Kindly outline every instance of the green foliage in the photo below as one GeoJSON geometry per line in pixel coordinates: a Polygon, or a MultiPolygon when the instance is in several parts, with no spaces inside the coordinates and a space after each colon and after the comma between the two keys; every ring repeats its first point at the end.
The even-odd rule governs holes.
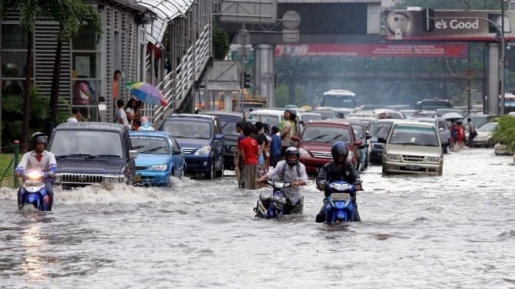
{"type": "Polygon", "coordinates": [[[506,145],[510,150],[515,151],[515,116],[504,115],[496,119],[499,123],[499,124],[493,134],[492,137],[493,140],[502,144],[506,145]]]}
{"type": "MultiPolygon", "coordinates": [[[[289,103],[289,91],[288,86],[284,85],[283,85],[276,88],[274,96],[275,96],[275,102],[274,106],[279,107],[283,107],[287,105],[293,103],[289,103]]],[[[306,91],[302,88],[303,87],[297,86],[295,92],[295,101],[293,104],[299,107],[303,106],[304,105],[310,105],[306,91]]]]}
{"type": "Polygon", "coordinates": [[[216,55],[220,58],[221,58],[225,57],[228,53],[230,49],[229,37],[226,31],[220,27],[220,26],[215,23],[213,25],[213,34],[212,39],[213,51],[215,51],[215,54],[218,50],[220,54],[221,55],[216,55]]]}

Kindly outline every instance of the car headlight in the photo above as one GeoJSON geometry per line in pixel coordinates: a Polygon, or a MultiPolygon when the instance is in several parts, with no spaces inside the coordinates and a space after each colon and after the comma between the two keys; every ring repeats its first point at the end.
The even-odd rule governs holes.
{"type": "Polygon", "coordinates": [[[402,159],[401,155],[397,154],[386,154],[386,158],[387,160],[396,161],[401,161],[402,159]]]}
{"type": "Polygon", "coordinates": [[[109,175],[104,177],[104,181],[107,183],[122,183],[126,182],[126,179],[124,175],[109,175]]]}
{"type": "Polygon", "coordinates": [[[440,157],[426,157],[426,162],[438,163],[440,161],[440,157]]]}
{"type": "Polygon", "coordinates": [[[210,154],[211,150],[212,150],[211,146],[205,146],[197,150],[194,154],[195,155],[206,155],[210,154]]]}
{"type": "Polygon", "coordinates": [[[165,164],[160,164],[156,165],[152,165],[149,170],[154,171],[166,171],[167,169],[167,165],[165,164]]]}
{"type": "Polygon", "coordinates": [[[303,156],[304,157],[309,157],[309,153],[304,149],[300,148],[298,150],[301,157],[303,156]]]}

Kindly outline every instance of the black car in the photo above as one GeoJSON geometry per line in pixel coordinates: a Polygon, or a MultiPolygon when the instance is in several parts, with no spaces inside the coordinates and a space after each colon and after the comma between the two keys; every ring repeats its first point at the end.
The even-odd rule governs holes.
{"type": "Polygon", "coordinates": [[[138,154],[136,150],[133,150],[128,127],[121,124],[94,122],[67,122],[57,126],[53,131],[48,148],[55,155],[57,162],[56,185],[62,185],[63,188],[82,187],[93,184],[125,183],[133,186],[135,179],[135,160],[138,154]]]}
{"type": "Polygon", "coordinates": [[[233,148],[236,149],[237,147],[237,141],[239,136],[236,130],[236,123],[245,121],[245,114],[241,112],[235,112],[213,111],[202,111],[201,114],[212,115],[217,116],[220,121],[222,129],[225,139],[225,153],[224,157],[225,169],[234,170],[234,155],[233,148]]]}
{"type": "Polygon", "coordinates": [[[374,120],[370,123],[369,128],[369,132],[371,137],[369,140],[369,150],[370,157],[369,159],[371,164],[382,164],[382,157],[384,148],[384,144],[378,141],[379,138],[386,138],[394,122],[399,122],[404,121],[397,119],[377,119],[379,120],[374,120]]]}

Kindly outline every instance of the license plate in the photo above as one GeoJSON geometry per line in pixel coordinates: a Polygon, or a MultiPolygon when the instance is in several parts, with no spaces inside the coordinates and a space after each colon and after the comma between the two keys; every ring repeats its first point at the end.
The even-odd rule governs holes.
{"type": "Polygon", "coordinates": [[[135,175],[135,180],[134,178],[135,182],[140,182],[141,180],[141,175],[135,175]]]}
{"type": "Polygon", "coordinates": [[[331,194],[332,201],[345,201],[349,200],[350,196],[349,194],[345,193],[335,193],[331,194]]]}
{"type": "Polygon", "coordinates": [[[407,165],[404,167],[408,170],[414,170],[412,171],[420,170],[420,166],[416,165],[407,165]]]}

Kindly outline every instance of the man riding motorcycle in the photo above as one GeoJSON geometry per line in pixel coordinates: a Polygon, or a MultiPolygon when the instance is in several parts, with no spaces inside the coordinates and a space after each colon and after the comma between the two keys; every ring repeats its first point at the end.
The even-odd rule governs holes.
{"type": "MultiPolygon", "coordinates": [[[[47,139],[46,135],[40,132],[36,132],[31,137],[31,141],[33,150],[24,154],[15,170],[15,176],[20,177],[24,177],[25,171],[36,170],[47,172],[49,177],[45,179],[45,185],[47,193],[50,198],[49,202],[49,211],[51,210],[53,202],[53,176],[55,175],[57,167],[56,159],[53,153],[45,150],[47,143],[47,139]]],[[[18,204],[20,207],[22,200],[18,198],[18,204]]],[[[20,196],[19,192],[17,196],[20,196]]]]}
{"type": "Polygon", "coordinates": [[[261,177],[256,179],[257,182],[262,182],[269,178],[277,181],[291,183],[291,187],[287,187],[283,189],[285,196],[286,194],[288,207],[292,209],[287,213],[292,214],[303,214],[304,196],[299,186],[305,186],[308,178],[304,164],[300,163],[299,160],[300,154],[297,148],[293,147],[290,147],[285,150],[284,156],[285,160],[279,161],[275,167],[261,177]]]}
{"type": "MultiPolygon", "coordinates": [[[[331,153],[334,160],[324,165],[316,179],[316,185],[319,190],[324,190],[326,184],[336,181],[342,181],[355,185],[357,191],[362,190],[360,177],[354,165],[349,161],[347,159],[349,151],[345,142],[339,141],[334,143],[331,149],[331,153]]],[[[316,222],[321,223],[325,222],[325,210],[328,196],[328,192],[325,192],[324,203],[320,211],[316,217],[316,222]]],[[[353,206],[355,209],[355,221],[361,221],[358,210],[358,208],[355,197],[353,201],[353,206]]]]}

